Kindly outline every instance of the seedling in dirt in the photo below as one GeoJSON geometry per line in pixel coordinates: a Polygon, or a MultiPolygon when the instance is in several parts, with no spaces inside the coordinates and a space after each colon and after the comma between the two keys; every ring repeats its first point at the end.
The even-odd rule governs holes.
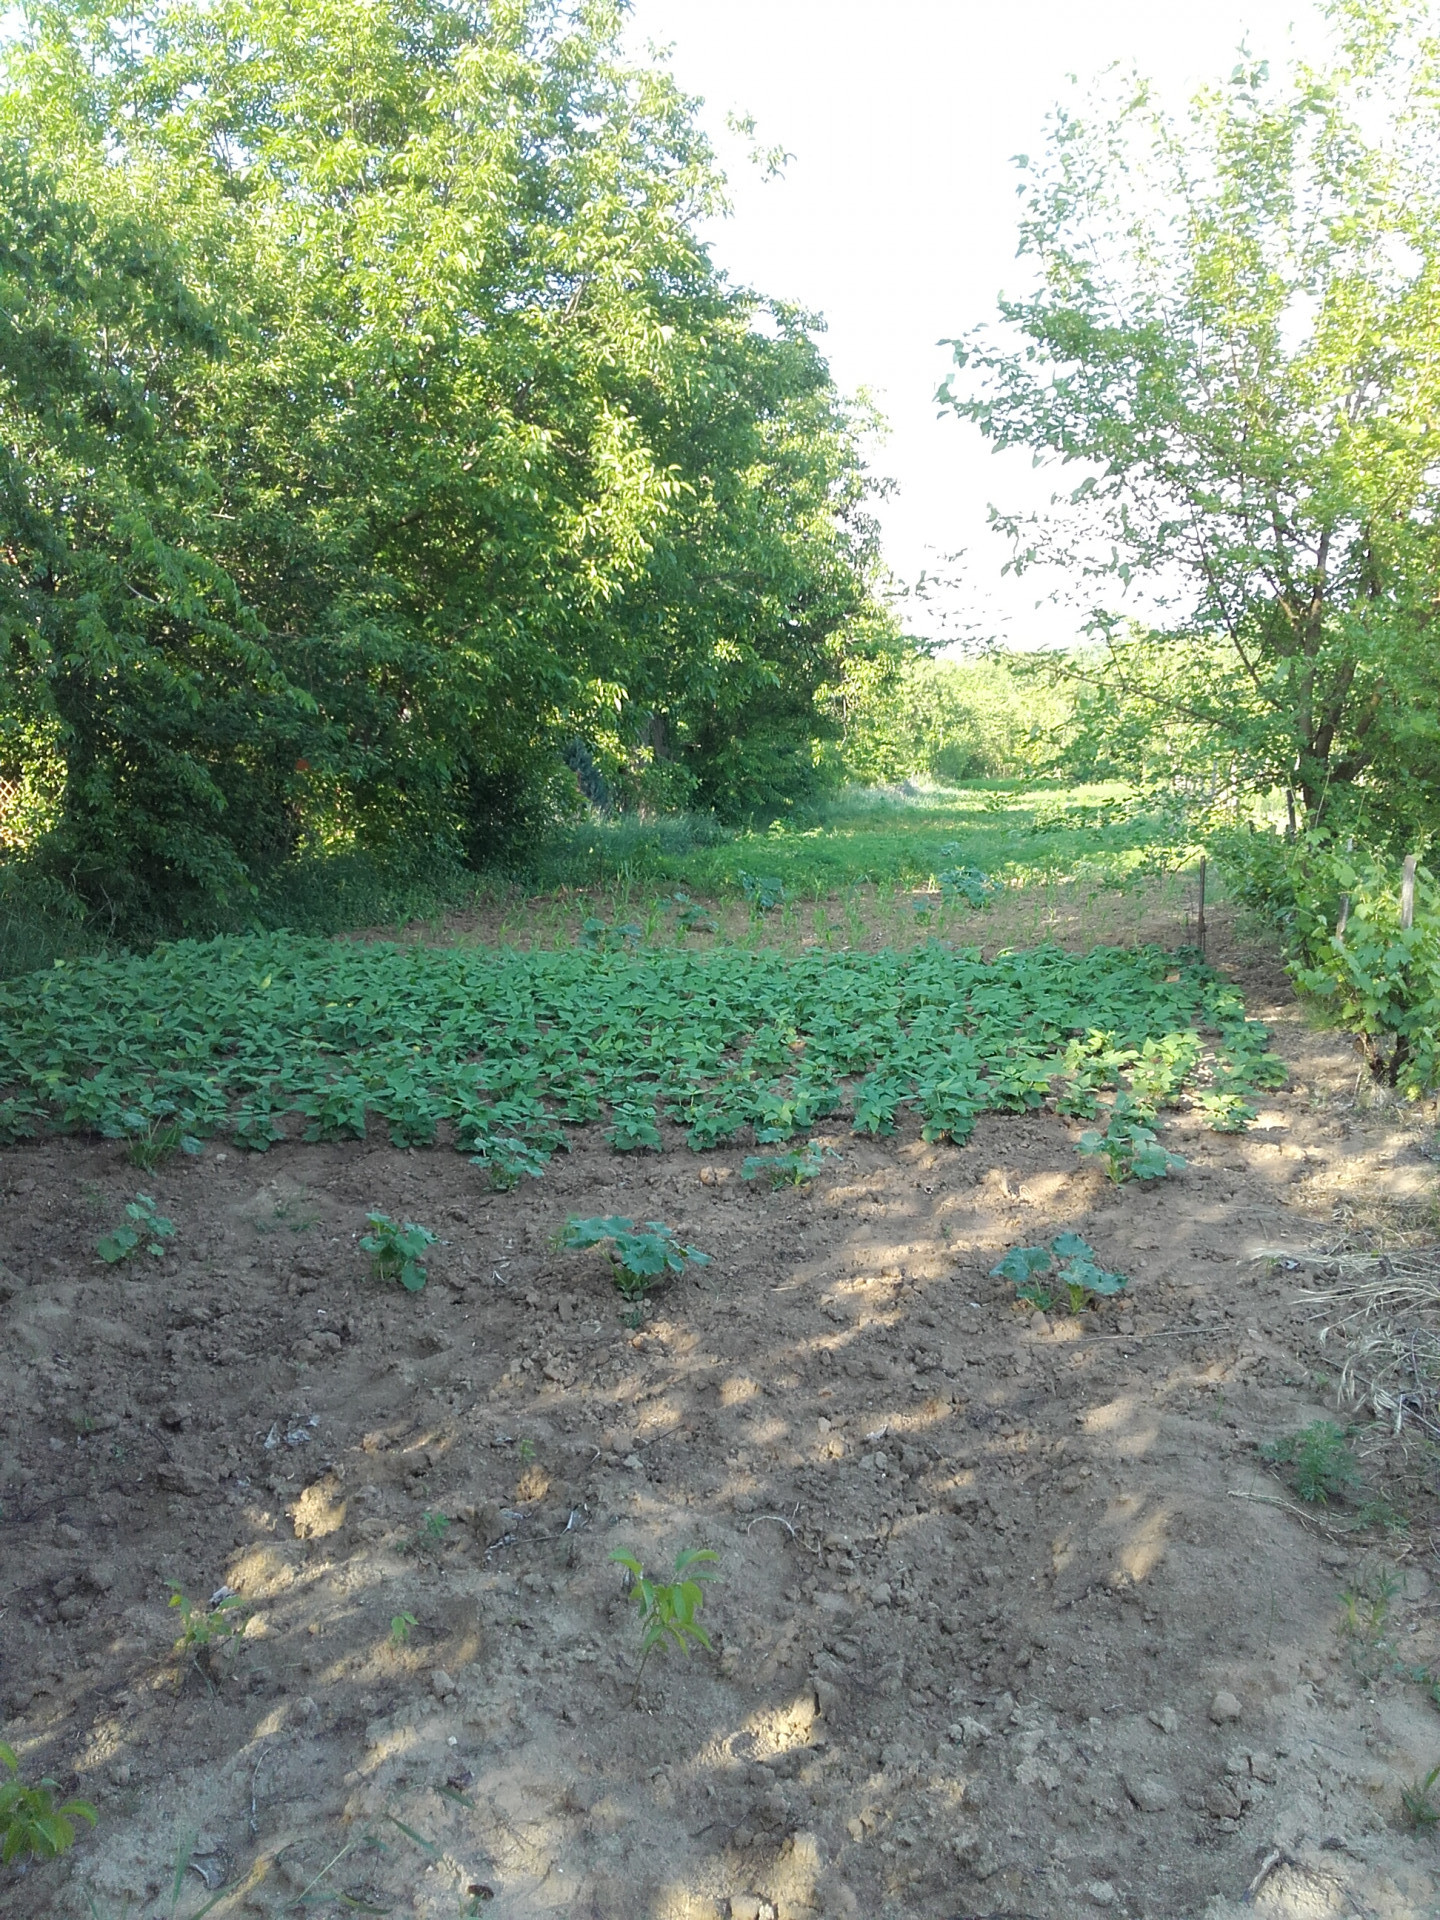
{"type": "Polygon", "coordinates": [[[1345,1591],[1341,1596],[1342,1614],[1341,1630],[1349,1638],[1360,1641],[1373,1648],[1381,1647],[1388,1622],[1391,1604],[1401,1589],[1401,1583],[1394,1575],[1383,1571],[1370,1574],[1357,1589],[1345,1591]]]}
{"type": "Polygon", "coordinates": [[[640,1609],[641,1657],[632,1698],[638,1691],[648,1658],[657,1646],[672,1643],[688,1654],[691,1641],[711,1651],[711,1640],[697,1618],[704,1600],[703,1582],[714,1577],[708,1567],[720,1557],[710,1549],[681,1550],[675,1557],[673,1582],[661,1583],[649,1579],[635,1554],[616,1549],[609,1557],[627,1571],[631,1578],[630,1595],[640,1609]]]}
{"type": "Polygon", "coordinates": [[[583,1249],[607,1243],[615,1286],[626,1300],[637,1300],[671,1274],[682,1274],[688,1264],[708,1265],[709,1255],[679,1242],[672,1228],[662,1222],[650,1221],[641,1229],[628,1216],[569,1218],[557,1239],[558,1247],[583,1249]]]}
{"type": "Polygon", "coordinates": [[[366,1215],[371,1231],[360,1239],[360,1247],[371,1256],[371,1273],[376,1278],[398,1280],[407,1291],[418,1292],[425,1287],[426,1269],[421,1257],[437,1237],[431,1230],[412,1222],[397,1223],[384,1213],[373,1212],[366,1215]]]}
{"type": "Polygon", "coordinates": [[[172,1593],[167,1606],[180,1612],[183,1631],[174,1644],[176,1651],[197,1654],[206,1652],[217,1645],[244,1633],[243,1598],[222,1588],[207,1607],[191,1600],[184,1592],[180,1582],[167,1581],[172,1593]]]}
{"type": "Polygon", "coordinates": [[[1126,1275],[1101,1268],[1090,1245],[1080,1235],[1066,1231],[1044,1246],[1012,1248],[991,1271],[991,1276],[1009,1280],[1016,1286],[1016,1297],[1046,1311],[1053,1305],[1056,1297],[1047,1282],[1063,1288],[1072,1312],[1081,1313],[1090,1303],[1122,1293],[1128,1282],[1126,1275]]]}
{"type": "Polygon", "coordinates": [[[100,1238],[95,1245],[100,1258],[110,1264],[117,1264],[129,1259],[141,1246],[154,1259],[162,1258],[165,1250],[164,1242],[174,1236],[176,1230],[172,1220],[157,1213],[153,1196],[138,1192],[134,1200],[127,1204],[125,1222],[100,1238]]]}
{"type": "Polygon", "coordinates": [[[483,1141],[479,1152],[471,1157],[471,1164],[487,1172],[493,1189],[504,1192],[515,1188],[523,1177],[540,1178],[548,1165],[551,1154],[533,1147],[516,1137],[498,1136],[483,1141]]]}
{"type": "Polygon", "coordinates": [[[581,925],[581,943],[595,952],[622,950],[635,948],[643,938],[643,929],[636,923],[610,925],[591,915],[581,925]]]}
{"type": "Polygon", "coordinates": [[[614,1152],[663,1151],[663,1143],[652,1106],[642,1101],[618,1101],[612,1105],[611,1125],[605,1130],[605,1137],[614,1152]]]}
{"type": "Polygon", "coordinates": [[[1417,1833],[1432,1833],[1440,1823],[1440,1806],[1434,1797],[1434,1790],[1440,1778],[1440,1765],[1436,1765],[1423,1779],[1412,1782],[1401,1790],[1402,1815],[1407,1825],[1417,1833]]]}
{"type": "Polygon", "coordinates": [[[1152,1110],[1134,1103],[1127,1094],[1116,1094],[1104,1133],[1090,1129],[1081,1134],[1075,1146],[1082,1156],[1103,1158],[1110,1181],[1117,1185],[1131,1178],[1146,1180],[1163,1178],[1185,1167],[1184,1157],[1169,1152],[1160,1145],[1150,1122],[1153,1118],[1152,1110]]]}
{"type": "Polygon", "coordinates": [[[987,909],[994,895],[1002,891],[1002,884],[992,879],[978,867],[965,866],[948,869],[938,874],[937,879],[943,901],[948,904],[961,899],[973,909],[987,909]]]}
{"type": "Polygon", "coordinates": [[[1257,1110],[1239,1094],[1231,1092],[1206,1091],[1198,1096],[1197,1102],[1211,1131],[1222,1133],[1243,1133],[1258,1117],[1257,1110]]]}
{"type": "Polygon", "coordinates": [[[192,1130],[196,1123],[194,1113],[179,1108],[173,1101],[161,1101],[149,1112],[128,1108],[120,1116],[129,1144],[126,1157],[134,1165],[148,1172],[168,1160],[179,1150],[192,1157],[203,1153],[203,1143],[192,1130]]]}
{"type": "Polygon", "coordinates": [[[785,891],[782,881],[777,877],[758,876],[742,871],[739,875],[743,895],[757,913],[765,914],[784,903],[785,891]]]}
{"type": "Polygon", "coordinates": [[[75,1823],[81,1820],[93,1828],[98,1820],[96,1809],[86,1801],[74,1799],[55,1805],[56,1782],[48,1776],[31,1785],[20,1778],[18,1757],[9,1746],[0,1742],[0,1862],[6,1865],[31,1859],[50,1860],[67,1851],[76,1839],[75,1823]]]}
{"type": "Polygon", "coordinates": [[[398,1648],[408,1643],[411,1633],[419,1623],[415,1615],[407,1612],[401,1612],[391,1617],[389,1637],[391,1645],[398,1648]]]}
{"type": "Polygon", "coordinates": [[[433,1553],[443,1546],[451,1524],[450,1518],[441,1511],[426,1511],[422,1516],[420,1525],[404,1543],[401,1550],[407,1553],[433,1553]]]}
{"type": "Polygon", "coordinates": [[[707,909],[695,902],[685,892],[679,891],[672,896],[677,925],[685,932],[717,932],[717,923],[707,909]]]}
{"type": "Polygon", "coordinates": [[[741,1165],[742,1178],[748,1181],[765,1176],[773,1190],[787,1185],[798,1187],[817,1176],[823,1169],[825,1157],[839,1158],[834,1148],[825,1149],[810,1141],[802,1148],[793,1149],[782,1154],[748,1156],[741,1165]]]}
{"type": "Polygon", "coordinates": [[[1261,1457],[1282,1469],[1296,1495],[1308,1503],[1324,1505],[1360,1484],[1360,1474],[1343,1430],[1330,1421],[1317,1421],[1296,1433],[1261,1445],[1261,1457]]]}

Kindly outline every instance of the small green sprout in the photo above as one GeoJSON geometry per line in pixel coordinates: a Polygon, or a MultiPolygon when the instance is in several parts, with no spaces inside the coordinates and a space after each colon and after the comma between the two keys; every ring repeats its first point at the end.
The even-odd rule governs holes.
{"type": "Polygon", "coordinates": [[[245,1604],[241,1596],[222,1587],[207,1607],[193,1601],[184,1593],[181,1583],[172,1580],[166,1583],[172,1591],[167,1605],[181,1613],[182,1633],[174,1643],[176,1651],[201,1652],[244,1633],[245,1619],[239,1612],[245,1604]]]}
{"type": "Polygon", "coordinates": [[[749,1181],[766,1176],[773,1190],[787,1185],[798,1187],[813,1179],[822,1171],[826,1157],[838,1158],[835,1148],[822,1148],[812,1141],[801,1147],[779,1154],[746,1156],[741,1169],[742,1178],[749,1181]]]}
{"type": "Polygon", "coordinates": [[[48,1776],[31,1785],[19,1778],[19,1759],[9,1746],[0,1742],[0,1857],[0,1863],[7,1865],[28,1859],[51,1860],[70,1849],[76,1839],[75,1822],[83,1821],[93,1828],[99,1819],[95,1808],[85,1800],[73,1799],[56,1806],[53,1799],[58,1784],[48,1776]]]}
{"type": "Polygon", "coordinates": [[[1316,1421],[1296,1433],[1261,1445],[1261,1456],[1272,1464],[1283,1468],[1295,1493],[1305,1502],[1323,1505],[1360,1485],[1360,1472],[1342,1429],[1330,1421],[1316,1421]]]}
{"type": "Polygon", "coordinates": [[[649,1657],[657,1646],[672,1643],[688,1654],[691,1641],[711,1651],[711,1640],[697,1618],[704,1600],[703,1582],[714,1577],[707,1564],[718,1562],[719,1555],[708,1549],[681,1550],[675,1557],[673,1582],[661,1583],[649,1579],[635,1554],[619,1549],[608,1556],[626,1570],[631,1577],[630,1594],[640,1610],[641,1658],[635,1681],[636,1695],[649,1657]]]}
{"type": "Polygon", "coordinates": [[[408,1643],[411,1634],[418,1624],[417,1617],[408,1612],[401,1612],[391,1617],[389,1639],[392,1646],[399,1647],[408,1643]]]}
{"type": "Polygon", "coordinates": [[[152,1258],[161,1259],[165,1251],[164,1242],[174,1236],[176,1229],[172,1220],[157,1213],[153,1196],[138,1192],[134,1200],[126,1205],[126,1222],[100,1238],[96,1244],[96,1253],[110,1265],[126,1261],[142,1246],[152,1258]]]}
{"type": "Polygon", "coordinates": [[[991,1271],[991,1276],[1006,1279],[1016,1285],[1016,1298],[1048,1311],[1056,1299],[1045,1282],[1052,1280],[1065,1289],[1072,1313],[1081,1313],[1091,1301],[1120,1294],[1128,1283],[1126,1275],[1101,1268],[1088,1242],[1074,1232],[1064,1232],[1044,1246],[1012,1248],[991,1271]]]}
{"type": "Polygon", "coordinates": [[[709,1255],[679,1242],[670,1226],[652,1220],[642,1229],[629,1217],[611,1216],[582,1219],[570,1217],[555,1242],[562,1248],[584,1249],[610,1242],[607,1252],[611,1261],[615,1285],[624,1298],[636,1301],[670,1274],[682,1274],[688,1264],[708,1265],[709,1255]]]}
{"type": "Polygon", "coordinates": [[[370,1255],[372,1276],[381,1279],[396,1279],[408,1292],[422,1291],[426,1282],[426,1268],[421,1258],[437,1236],[427,1228],[408,1221],[401,1225],[382,1212],[370,1212],[366,1217],[371,1231],[360,1239],[361,1249],[370,1255]]]}
{"type": "Polygon", "coordinates": [[[1440,1765],[1436,1765],[1422,1780],[1412,1782],[1401,1790],[1402,1815],[1407,1825],[1415,1832],[1432,1833],[1440,1823],[1440,1807],[1433,1796],[1433,1790],[1440,1779],[1440,1765]]]}

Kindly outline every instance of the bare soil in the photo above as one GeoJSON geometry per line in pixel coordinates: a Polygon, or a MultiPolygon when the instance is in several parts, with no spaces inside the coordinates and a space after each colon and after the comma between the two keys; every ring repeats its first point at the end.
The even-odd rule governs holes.
{"type": "Polygon", "coordinates": [[[61,1140],[5,1152],[0,1370],[0,1726],[25,1766],[96,1802],[100,1826],[61,1861],[0,1877],[0,1914],[20,1920],[137,1920],[305,1912],[660,1920],[1117,1913],[1157,1920],[1440,1914],[1436,1841],[1401,1830],[1400,1790],[1440,1760],[1440,1717],[1419,1688],[1344,1632],[1340,1597],[1392,1573],[1387,1630],[1415,1668],[1440,1659],[1429,1509],[1399,1533],[1360,1526],[1355,1505],[1305,1510],[1264,1466],[1258,1443],[1335,1412],[1302,1269],[1254,1256],[1374,1225],[1413,1235],[1430,1225],[1433,1170],[1413,1121],[1354,1105],[1357,1061],[1344,1040],[1310,1031],[1263,968],[1244,983],[1296,1076],[1247,1137],[1219,1138],[1179,1114],[1165,1138],[1190,1164],[1168,1183],[1110,1189],[1058,1120],[987,1118],[964,1149],[832,1136],[841,1155],[809,1189],[765,1192],[740,1181],[741,1152],[616,1157],[593,1135],[516,1193],[490,1195],[462,1156],[364,1144],[205,1154],[140,1176],[113,1146],[61,1140]],[[626,1325],[603,1258],[550,1249],[567,1212],[664,1219],[714,1256],[626,1325]],[[988,1271],[1003,1250],[1073,1228],[1134,1281],[1126,1299],[1083,1317],[1026,1315],[988,1271]],[[655,1654],[636,1687],[637,1621],[610,1553],[631,1548],[657,1573],[691,1545],[721,1555],[704,1614],[715,1652],[655,1654]],[[440,1233],[423,1295],[370,1281],[356,1238],[376,1206],[440,1233]],[[92,1248],[140,1187],[178,1226],[166,1257],[105,1268],[92,1248]],[[170,1581],[203,1606],[223,1584],[244,1597],[244,1635],[178,1654],[170,1581]]]}

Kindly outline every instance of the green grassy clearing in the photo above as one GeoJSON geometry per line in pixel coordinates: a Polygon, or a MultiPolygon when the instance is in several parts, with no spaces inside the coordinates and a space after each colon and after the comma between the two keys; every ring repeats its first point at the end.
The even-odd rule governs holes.
{"type": "Polygon", "coordinates": [[[541,886],[596,886],[672,882],[716,898],[741,892],[745,875],[777,879],[791,896],[814,901],[860,885],[925,887],[950,868],[973,866],[1011,886],[1082,881],[1123,888],[1192,863],[1198,850],[1176,841],[1171,823],[1136,812],[1130,790],[1122,781],[1066,786],[1011,781],[947,788],[915,782],[892,788],[851,789],[808,817],[758,830],[728,833],[705,820],[588,820],[558,839],[536,865],[541,886]]]}

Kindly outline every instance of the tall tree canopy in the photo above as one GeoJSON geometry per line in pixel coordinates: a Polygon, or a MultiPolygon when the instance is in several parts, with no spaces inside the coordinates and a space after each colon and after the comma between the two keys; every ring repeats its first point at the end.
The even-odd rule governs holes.
{"type": "Polygon", "coordinates": [[[583,0],[67,0],[32,6],[6,59],[0,135],[0,752],[49,766],[60,801],[45,855],[127,922],[204,920],[310,837],[493,854],[551,802],[567,740],[664,762],[668,791],[735,813],[795,794],[816,776],[822,695],[855,650],[886,644],[866,584],[874,559],[857,434],[803,316],[726,285],[695,236],[723,189],[688,103],[664,73],[623,64],[617,7],[583,0]]]}
{"type": "Polygon", "coordinates": [[[1099,625],[1118,625],[1120,590],[1141,575],[1169,612],[1155,646],[1117,648],[1115,673],[1125,697],[1171,710],[1187,731],[1223,743],[1251,787],[1285,786],[1302,817],[1432,811],[1440,788],[1440,657],[1434,627],[1440,571],[1440,44],[1427,28],[1428,8],[1376,0],[1339,0],[1329,10],[1336,55],[1325,71],[1299,68],[1279,80],[1247,61],[1176,124],[1138,81],[1084,113],[1057,112],[1044,158],[1025,168],[1021,253],[1034,267],[1032,292],[1001,304],[1002,327],[956,343],[957,369],[940,397],[995,442],[1081,464],[1084,476],[1049,518],[1004,520],[1020,565],[1057,560],[1093,584],[1099,625]]]}

